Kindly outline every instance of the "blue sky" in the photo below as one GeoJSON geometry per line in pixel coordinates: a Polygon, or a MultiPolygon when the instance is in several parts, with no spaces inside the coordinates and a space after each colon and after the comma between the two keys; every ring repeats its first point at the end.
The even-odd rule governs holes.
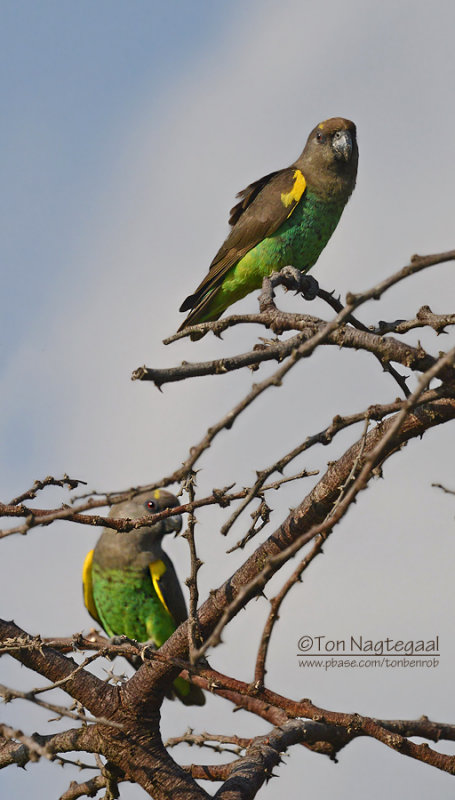
{"type": "MultiPolygon", "coordinates": [[[[160,341],[179,327],[179,304],[197,285],[226,233],[228,212],[236,192],[261,175],[291,163],[300,152],[310,129],[321,119],[340,114],[357,122],[360,152],[358,185],[337,230],[313,271],[323,287],[341,293],[365,289],[407,262],[412,252],[437,252],[453,247],[454,22],[455,12],[450,2],[359,2],[304,4],[295,0],[217,3],[97,2],[5,2],[0,5],[1,123],[2,307],[0,349],[0,479],[5,500],[29,487],[35,478],[67,472],[101,491],[150,481],[176,467],[209,426],[251,387],[251,373],[196,381],[158,393],[153,387],[130,382],[131,371],[143,362],[157,367],[249,350],[258,334],[251,329],[164,348],[160,341]]],[[[441,608],[453,607],[453,503],[430,488],[431,480],[448,481],[454,467],[450,426],[405,449],[386,469],[386,481],[375,482],[326,548],[326,553],[289,600],[273,645],[269,678],[275,689],[286,683],[292,696],[309,696],[324,706],[389,716],[430,716],[449,721],[455,718],[455,706],[449,697],[450,659],[455,653],[451,620],[441,621],[441,608]],[[286,655],[307,626],[342,636],[347,619],[353,628],[394,635],[442,633],[447,661],[437,677],[426,675],[301,676],[286,655]],[[367,591],[370,604],[358,600],[367,591]]],[[[288,379],[280,393],[266,398],[206,455],[199,478],[200,493],[236,480],[244,486],[259,469],[335,416],[396,397],[396,388],[367,357],[324,350],[288,379]],[[274,424],[280,402],[286,424],[274,424]]],[[[33,632],[68,634],[91,626],[80,597],[80,572],[84,555],[96,539],[96,532],[64,524],[1,542],[0,577],[6,615],[33,632]]],[[[446,798],[454,793],[449,778],[361,742],[345,751],[337,767],[309,753],[304,759],[305,785],[351,799],[354,778],[360,795],[378,799],[395,792],[398,785],[446,798]],[[374,767],[366,766],[362,754],[370,754],[374,767]]],[[[453,311],[453,263],[419,276],[361,312],[365,322],[411,316],[426,302],[437,312],[453,311]]],[[[200,513],[200,549],[209,568],[201,570],[202,595],[234,570],[237,556],[228,559],[216,533],[222,516],[213,510],[200,513]]],[[[21,800],[39,775],[44,798],[66,789],[71,771],[31,765],[25,774],[9,770],[0,779],[21,800]]],[[[250,733],[255,725],[213,700],[190,724],[213,731],[226,713],[226,727],[250,733]]],[[[233,625],[232,642],[242,638],[246,679],[253,624],[259,630],[265,610],[259,603],[233,625]]],[[[280,770],[291,794],[302,783],[302,762],[292,756],[280,770]]],[[[169,545],[182,580],[188,571],[186,544],[179,539],[169,545]]],[[[214,653],[213,665],[235,673],[237,663],[228,645],[214,653]]],[[[172,733],[184,728],[177,705],[166,704],[164,723],[172,733]]],[[[449,338],[418,333],[410,341],[422,340],[432,352],[449,347],[449,338]]],[[[293,487],[274,502],[276,523],[296,501],[293,487]]],[[[3,658],[4,682],[15,686],[26,677],[3,658]]],[[[26,727],[33,720],[10,705],[4,720],[26,727]]],[[[329,454],[323,449],[300,466],[323,469],[329,454]]],[[[250,295],[235,310],[255,311],[256,299],[250,295]]],[[[67,497],[49,492],[40,503],[60,502],[67,497]]],[[[124,797],[142,797],[137,787],[127,787],[124,797]]],[[[285,297],[282,304],[295,309],[297,299],[285,297]]],[[[315,305],[309,313],[327,314],[327,308],[315,305]]],[[[274,797],[274,783],[259,796],[274,797]]],[[[340,436],[339,454],[349,440],[340,436]]]]}
{"type": "Polygon", "coordinates": [[[3,3],[0,13],[2,124],[0,134],[3,167],[2,216],[5,224],[6,292],[14,296],[20,286],[21,307],[11,303],[6,310],[9,332],[16,343],[26,335],[31,316],[52,298],[52,286],[58,295],[68,265],[62,255],[62,240],[72,245],[88,222],[96,207],[100,189],[131,119],[140,107],[146,105],[148,112],[159,116],[170,86],[178,79],[183,64],[192,64],[204,43],[216,40],[220,28],[232,21],[237,3],[227,6],[197,2],[180,4],[177,14],[175,4],[140,2],[85,2],[3,3]]]}

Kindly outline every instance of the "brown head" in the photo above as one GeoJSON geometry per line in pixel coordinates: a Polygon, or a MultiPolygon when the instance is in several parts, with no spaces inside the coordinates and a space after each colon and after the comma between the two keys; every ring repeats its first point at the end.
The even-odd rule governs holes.
{"type": "Polygon", "coordinates": [[[354,188],[356,179],[358,162],[358,150],[355,125],[352,121],[339,117],[335,117],[321,122],[311,131],[304,149],[295,166],[301,170],[305,178],[309,190],[314,192],[323,199],[346,202],[354,188]]]}
{"type": "MultiPolygon", "coordinates": [[[[148,564],[151,555],[155,558],[161,557],[161,540],[165,534],[181,531],[182,523],[181,515],[171,515],[162,520],[124,533],[109,528],[105,528],[95,547],[94,560],[104,568],[122,568],[140,563],[148,564]]],[[[127,518],[133,521],[151,516],[165,509],[176,507],[180,505],[179,500],[172,494],[162,489],[158,489],[138,494],[132,498],[113,505],[108,516],[115,519],[120,518],[127,518]]]]}

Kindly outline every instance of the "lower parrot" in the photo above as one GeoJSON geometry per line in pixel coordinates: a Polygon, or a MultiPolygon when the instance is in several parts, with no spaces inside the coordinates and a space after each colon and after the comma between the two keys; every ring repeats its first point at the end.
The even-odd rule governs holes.
{"type": "MultiPolygon", "coordinates": [[[[162,548],[162,538],[172,531],[177,532],[181,529],[182,521],[180,515],[173,515],[148,527],[146,526],[126,532],[105,528],[95,547],[86,557],[83,568],[83,593],[85,606],[90,614],[104,629],[110,637],[121,635],[143,642],[147,642],[158,648],[169,638],[181,622],[187,619],[187,609],[178,578],[171,560],[162,548]]],[[[177,497],[162,489],[138,494],[133,498],[114,505],[108,514],[112,518],[139,519],[179,505],[177,497]]],[[[173,681],[173,691],[185,705],[204,705],[205,697],[201,689],[179,677],[173,681]]]]}
{"type": "MultiPolygon", "coordinates": [[[[194,292],[184,300],[179,311],[191,310],[179,330],[195,324],[218,319],[229,306],[252,291],[261,287],[263,278],[287,266],[292,266],[305,273],[314,265],[335,230],[345,206],[355,186],[358,161],[358,151],[355,125],[351,120],[335,117],[320,123],[311,131],[302,154],[290,167],[269,173],[238,193],[239,202],[231,209],[229,223],[232,229],[211,263],[208,273],[194,292]]],[[[191,338],[200,338],[201,334],[194,334],[191,338]]]]}

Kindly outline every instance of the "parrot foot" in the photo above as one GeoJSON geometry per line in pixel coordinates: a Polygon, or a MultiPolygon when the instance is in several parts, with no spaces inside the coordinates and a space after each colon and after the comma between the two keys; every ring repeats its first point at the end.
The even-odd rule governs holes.
{"type": "Polygon", "coordinates": [[[272,273],[271,279],[273,286],[281,284],[288,290],[292,290],[303,295],[306,300],[314,300],[319,289],[318,281],[313,277],[304,273],[300,270],[288,264],[279,272],[272,273]]]}
{"type": "Polygon", "coordinates": [[[139,649],[141,644],[139,642],[124,635],[116,635],[110,638],[111,644],[115,646],[120,646],[124,644],[129,644],[139,649]]]}
{"type": "Polygon", "coordinates": [[[119,646],[129,644],[138,650],[137,654],[126,654],[124,656],[135,669],[139,669],[145,661],[151,658],[152,652],[157,650],[156,644],[152,640],[142,643],[125,635],[117,635],[110,638],[110,643],[115,646],[119,646]]]}
{"type": "Polygon", "coordinates": [[[309,301],[314,300],[318,294],[319,288],[318,282],[314,277],[307,275],[300,270],[290,265],[284,267],[278,272],[273,272],[269,277],[265,277],[263,281],[262,291],[259,299],[261,312],[275,306],[273,299],[275,295],[274,290],[276,286],[281,285],[287,290],[293,290],[298,294],[302,294],[304,298],[309,301]]]}
{"type": "Polygon", "coordinates": [[[153,640],[150,640],[142,644],[142,648],[141,650],[140,657],[143,662],[151,658],[154,652],[158,649],[157,646],[153,640]]]}
{"type": "Polygon", "coordinates": [[[309,275],[301,274],[301,288],[300,290],[305,300],[309,301],[313,301],[318,295],[319,289],[319,283],[313,276],[309,275]]]}

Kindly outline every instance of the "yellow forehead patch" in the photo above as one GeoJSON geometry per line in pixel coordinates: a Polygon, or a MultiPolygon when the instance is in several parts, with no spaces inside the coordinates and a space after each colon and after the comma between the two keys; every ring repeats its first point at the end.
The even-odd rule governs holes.
{"type": "Polygon", "coordinates": [[[318,125],[318,128],[322,130],[324,128],[324,124],[326,123],[322,122],[318,125]]]}
{"type": "Polygon", "coordinates": [[[154,495],[155,499],[159,499],[160,497],[160,492],[158,489],[154,491],[154,495]]]}
{"type": "Polygon", "coordinates": [[[290,192],[286,193],[281,193],[281,201],[286,208],[292,205],[292,207],[288,215],[288,219],[292,213],[300,200],[306,188],[306,182],[301,170],[296,169],[293,176],[294,182],[290,192]]]}

